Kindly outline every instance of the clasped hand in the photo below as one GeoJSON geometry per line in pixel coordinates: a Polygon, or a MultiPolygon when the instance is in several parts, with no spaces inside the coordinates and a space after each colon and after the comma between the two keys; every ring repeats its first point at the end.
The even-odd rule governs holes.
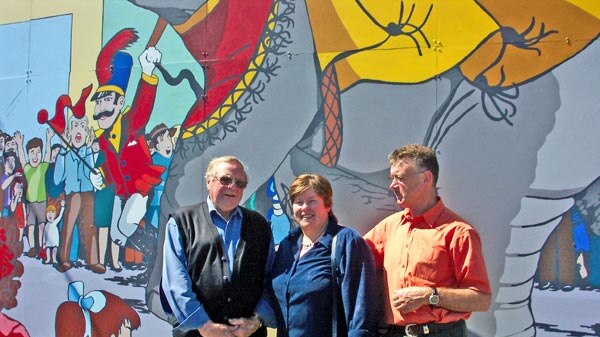
{"type": "Polygon", "coordinates": [[[420,307],[429,303],[428,300],[429,296],[431,293],[431,288],[427,287],[407,287],[395,290],[392,299],[392,303],[395,309],[399,310],[401,314],[402,313],[406,313],[414,311],[420,307]]]}
{"type": "Polygon", "coordinates": [[[228,320],[229,325],[227,324],[222,324],[209,321],[202,326],[199,330],[200,334],[205,337],[217,337],[221,336],[230,337],[247,337],[253,334],[261,325],[261,324],[257,316],[253,316],[250,318],[237,318],[228,320]]]}

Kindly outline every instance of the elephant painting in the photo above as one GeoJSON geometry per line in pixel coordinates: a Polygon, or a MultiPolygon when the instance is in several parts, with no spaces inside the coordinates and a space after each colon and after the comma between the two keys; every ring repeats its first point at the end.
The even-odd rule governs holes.
{"type": "MultiPolygon", "coordinates": [[[[226,153],[240,157],[249,167],[250,178],[245,203],[269,216],[275,237],[281,239],[292,226],[287,198],[287,186],[299,173],[316,172],[333,182],[335,207],[341,222],[364,233],[397,207],[388,187],[387,153],[406,143],[423,143],[437,150],[441,168],[438,191],[448,205],[473,223],[481,234],[494,294],[494,305],[487,313],[475,314],[469,323],[471,332],[481,336],[535,336],[536,313],[532,310],[532,294],[541,250],[549,236],[574,205],[576,200],[600,175],[599,138],[600,112],[597,89],[600,85],[599,4],[583,1],[550,0],[542,2],[470,0],[451,1],[401,0],[387,1],[247,0],[187,1],[128,0],[159,17],[150,43],[156,43],[166,26],[176,32],[194,60],[203,67],[204,82],[196,100],[186,113],[161,201],[161,225],[176,208],[206,199],[206,188],[202,177],[209,159],[226,153]]],[[[150,310],[163,318],[157,291],[161,267],[158,259],[145,293],[150,310]]]]}

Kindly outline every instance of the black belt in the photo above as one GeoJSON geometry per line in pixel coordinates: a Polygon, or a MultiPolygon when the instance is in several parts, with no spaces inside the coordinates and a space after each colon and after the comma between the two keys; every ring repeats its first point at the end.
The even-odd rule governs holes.
{"type": "Polygon", "coordinates": [[[460,327],[466,322],[463,320],[453,322],[447,323],[438,323],[416,324],[409,324],[405,326],[392,325],[388,326],[387,331],[383,336],[395,336],[400,335],[410,337],[428,336],[427,335],[451,329],[456,327],[460,327]]]}

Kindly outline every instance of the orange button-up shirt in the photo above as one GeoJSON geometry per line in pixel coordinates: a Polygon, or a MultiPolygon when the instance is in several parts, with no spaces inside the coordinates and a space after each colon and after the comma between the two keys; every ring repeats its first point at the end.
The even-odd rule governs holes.
{"type": "Polygon", "coordinates": [[[484,293],[491,293],[479,235],[475,229],[459,216],[447,208],[440,199],[435,206],[421,216],[413,218],[408,210],[398,212],[386,218],[364,236],[373,252],[377,268],[383,271],[385,302],[385,323],[397,325],[417,324],[433,322],[445,323],[471,317],[469,312],[455,312],[439,307],[425,305],[412,312],[402,314],[392,306],[391,300],[394,290],[411,286],[462,288],[472,289],[484,293]]]}

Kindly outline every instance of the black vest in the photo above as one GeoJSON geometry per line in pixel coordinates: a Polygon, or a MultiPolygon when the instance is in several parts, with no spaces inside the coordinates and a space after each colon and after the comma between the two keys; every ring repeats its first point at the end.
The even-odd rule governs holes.
{"type": "MultiPolygon", "coordinates": [[[[188,262],[188,272],[192,281],[192,289],[203,306],[212,321],[218,323],[227,323],[228,318],[248,317],[252,316],[255,308],[262,295],[265,277],[264,273],[270,247],[271,233],[268,221],[257,212],[241,207],[242,215],[241,233],[236,252],[232,273],[230,274],[223,242],[210,216],[206,202],[200,204],[182,208],[172,215],[179,228],[188,262]]],[[[258,330],[253,336],[266,336],[266,328],[258,330]]]]}

